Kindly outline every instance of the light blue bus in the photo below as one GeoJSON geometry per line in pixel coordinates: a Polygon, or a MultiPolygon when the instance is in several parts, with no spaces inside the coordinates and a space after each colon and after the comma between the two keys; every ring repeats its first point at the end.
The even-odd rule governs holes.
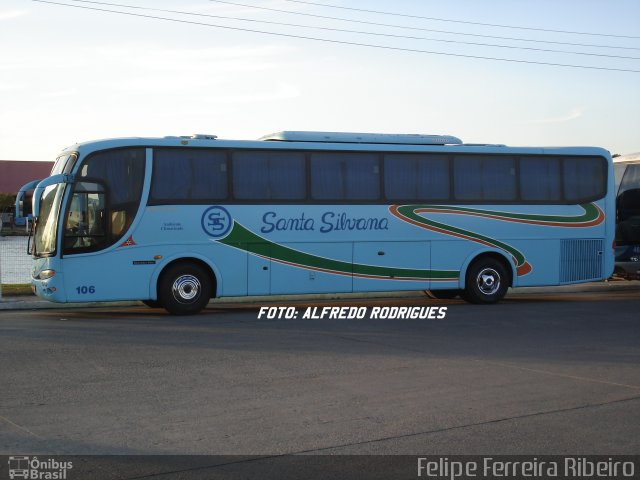
{"type": "Polygon", "coordinates": [[[141,300],[150,306],[161,306],[173,314],[195,314],[216,297],[412,290],[429,290],[437,299],[461,296],[470,303],[497,303],[510,287],[556,285],[608,279],[614,268],[615,201],[612,162],[609,152],[595,147],[515,148],[499,145],[465,144],[452,136],[376,134],[286,131],[249,141],[221,140],[210,134],[185,137],[109,139],[73,145],[58,156],[51,176],[37,183],[34,193],[33,288],[38,296],[56,302],[141,300]]]}

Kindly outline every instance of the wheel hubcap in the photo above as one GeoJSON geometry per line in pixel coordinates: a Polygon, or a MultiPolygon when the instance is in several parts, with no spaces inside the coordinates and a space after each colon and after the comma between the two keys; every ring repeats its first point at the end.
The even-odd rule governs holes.
{"type": "Polygon", "coordinates": [[[499,273],[495,270],[491,268],[486,268],[481,270],[476,279],[479,290],[485,295],[493,295],[499,290],[501,281],[499,273]]]}
{"type": "Polygon", "coordinates": [[[190,303],[199,296],[201,289],[201,285],[198,279],[192,275],[182,275],[175,280],[172,286],[173,297],[180,303],[190,303]]]}

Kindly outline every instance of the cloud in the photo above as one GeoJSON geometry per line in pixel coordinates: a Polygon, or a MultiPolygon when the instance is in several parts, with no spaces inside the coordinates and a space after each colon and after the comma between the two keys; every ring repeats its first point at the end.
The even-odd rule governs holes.
{"type": "Polygon", "coordinates": [[[195,48],[165,48],[142,44],[132,45],[114,45],[107,47],[103,47],[87,49],[94,56],[122,58],[136,58],[137,63],[144,58],[148,59],[147,63],[151,65],[159,62],[168,63],[176,61],[190,62],[197,61],[201,62],[212,61],[246,59],[252,59],[280,57],[291,54],[297,50],[293,47],[277,45],[264,45],[245,47],[217,47],[195,48]]]}
{"type": "Polygon", "coordinates": [[[0,92],[4,92],[15,91],[23,90],[25,88],[23,84],[14,84],[0,83],[0,92]]]}
{"type": "Polygon", "coordinates": [[[13,10],[11,11],[0,11],[0,21],[5,20],[11,19],[23,16],[28,14],[28,11],[24,10],[13,10]]]}
{"type": "Polygon", "coordinates": [[[585,113],[585,109],[581,107],[571,109],[569,112],[558,116],[550,117],[538,120],[534,120],[524,123],[531,124],[545,124],[562,123],[571,121],[579,118],[585,113]]]}
{"type": "Polygon", "coordinates": [[[210,96],[204,100],[210,103],[225,104],[248,104],[259,103],[290,99],[298,97],[301,95],[299,89],[293,85],[281,83],[278,88],[272,91],[254,92],[249,93],[229,94],[217,96],[210,96]]]}
{"type": "Polygon", "coordinates": [[[44,98],[59,98],[72,96],[76,94],[77,93],[77,89],[65,89],[63,90],[51,91],[47,92],[43,92],[39,95],[44,98]]]}

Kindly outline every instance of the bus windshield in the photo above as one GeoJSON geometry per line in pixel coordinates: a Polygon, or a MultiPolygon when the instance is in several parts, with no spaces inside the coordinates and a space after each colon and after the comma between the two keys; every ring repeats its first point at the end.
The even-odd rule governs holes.
{"type": "Polygon", "coordinates": [[[34,241],[34,256],[46,256],[54,254],[56,250],[57,230],[57,221],[60,210],[60,206],[64,190],[65,184],[60,183],[46,187],[41,197],[40,214],[35,228],[34,241]]]}
{"type": "Polygon", "coordinates": [[[616,203],[617,213],[616,241],[618,245],[635,245],[640,244],[640,164],[629,164],[621,180],[616,203]]]}
{"type": "Polygon", "coordinates": [[[64,154],[57,157],[52,170],[51,175],[63,173],[69,173],[72,169],[77,159],[77,153],[73,153],[71,154],[64,154]]]}

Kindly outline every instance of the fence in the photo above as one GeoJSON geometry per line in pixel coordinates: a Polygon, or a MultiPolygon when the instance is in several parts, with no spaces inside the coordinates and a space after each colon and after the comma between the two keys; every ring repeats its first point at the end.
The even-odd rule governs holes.
{"type": "Polygon", "coordinates": [[[27,237],[22,231],[18,234],[6,227],[0,231],[0,284],[28,284],[31,280],[32,259],[27,253],[27,237]]]}

